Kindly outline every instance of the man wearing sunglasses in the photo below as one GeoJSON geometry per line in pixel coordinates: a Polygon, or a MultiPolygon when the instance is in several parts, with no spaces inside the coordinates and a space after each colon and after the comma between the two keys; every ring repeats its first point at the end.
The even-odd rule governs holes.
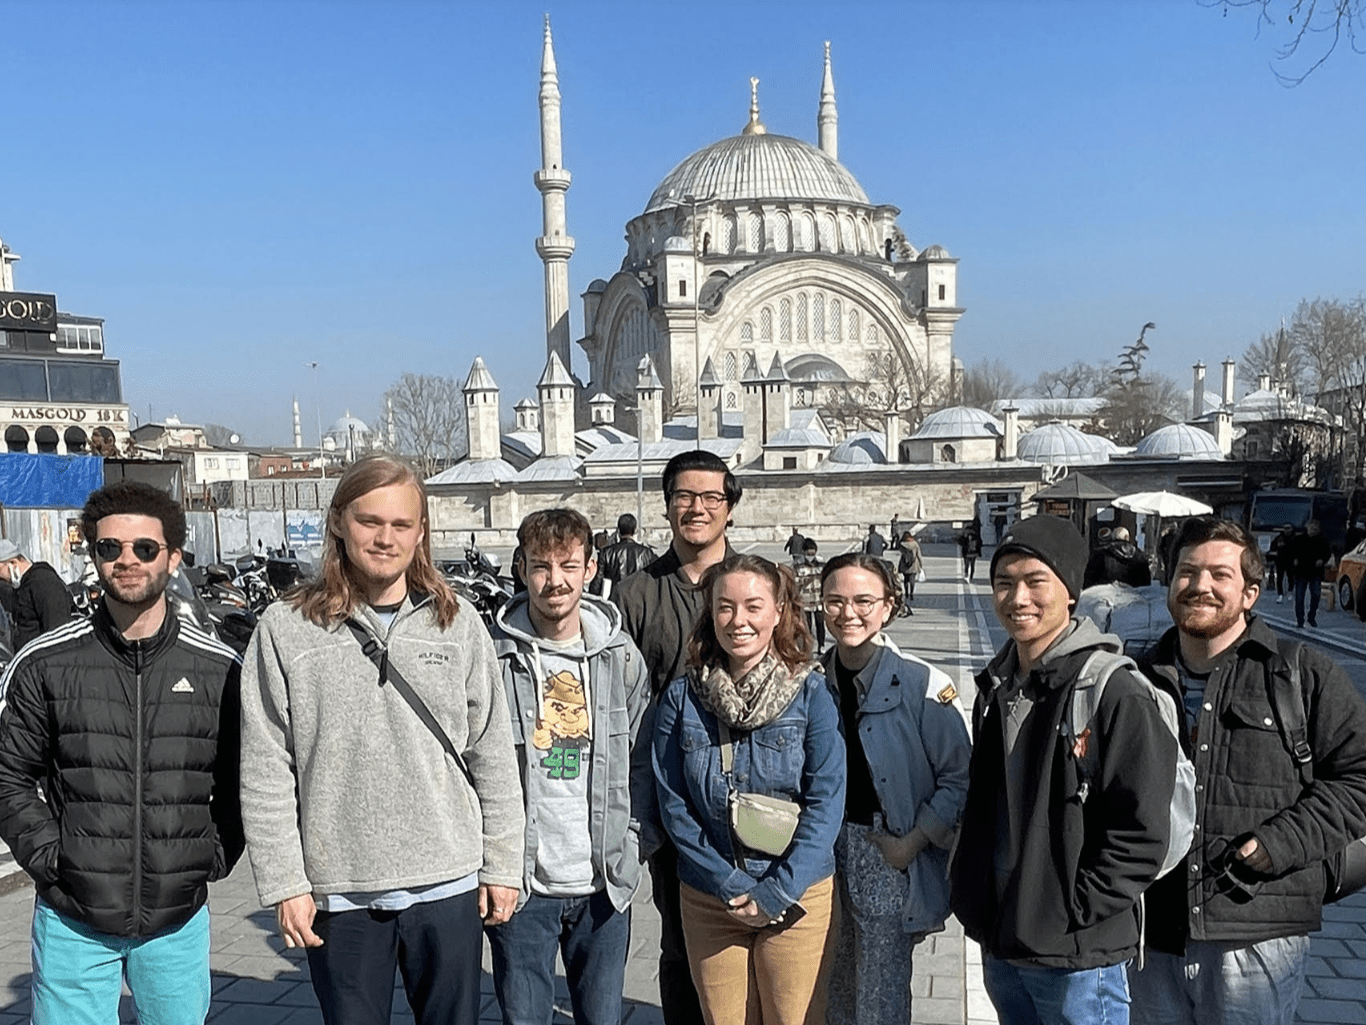
{"type": "MultiPolygon", "coordinates": [[[[683,673],[688,637],[703,606],[703,593],[698,583],[705,570],[732,554],[725,533],[743,491],[723,459],[706,450],[693,450],[671,458],[661,476],[666,514],[673,535],[669,552],[613,587],[611,599],[622,612],[623,628],[640,649],[649,671],[652,693],[656,696],[683,673]]],[[[687,957],[682,930],[676,850],[666,839],[662,847],[649,856],[654,902],[661,915],[660,994],[666,1025],[701,1025],[703,1020],[687,957]]],[[[649,742],[651,717],[639,732],[643,742],[649,742]]]]}
{"type": "Polygon", "coordinates": [[[70,621],[73,614],[73,604],[67,586],[54,568],[48,562],[31,562],[12,540],[4,539],[0,541],[0,575],[14,587],[15,601],[13,632],[13,650],[17,652],[24,644],[70,621]]]}
{"type": "Polygon", "coordinates": [[[234,652],[169,611],[164,590],[180,563],[186,528],[183,510],[167,494],[145,483],[120,482],[91,493],[82,513],[81,528],[91,547],[104,595],[92,618],[69,623],[26,645],[0,680],[0,835],[35,882],[37,898],[32,927],[32,1015],[34,1022],[93,1023],[116,1021],[122,984],[127,981],[143,1019],[166,1025],[202,1025],[210,1006],[208,883],[227,875],[244,848],[238,802],[239,662],[234,652]]]}

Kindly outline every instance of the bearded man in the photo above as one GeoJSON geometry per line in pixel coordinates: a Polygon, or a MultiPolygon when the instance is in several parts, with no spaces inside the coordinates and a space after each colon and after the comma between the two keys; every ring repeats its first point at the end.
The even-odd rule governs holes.
{"type": "Polygon", "coordinates": [[[1293,1022],[1304,984],[1310,932],[1319,929],[1325,884],[1323,860],[1366,832],[1366,706],[1346,673],[1318,649],[1280,639],[1253,610],[1265,568],[1256,540],[1237,523],[1212,517],[1188,519],[1176,536],[1168,604],[1175,622],[1144,665],[1151,680],[1171,693],[1186,712],[1182,742],[1196,769],[1196,838],[1185,861],[1151,888],[1147,898],[1148,964],[1130,972],[1134,1020],[1150,1024],[1249,1025],[1293,1022]]]}

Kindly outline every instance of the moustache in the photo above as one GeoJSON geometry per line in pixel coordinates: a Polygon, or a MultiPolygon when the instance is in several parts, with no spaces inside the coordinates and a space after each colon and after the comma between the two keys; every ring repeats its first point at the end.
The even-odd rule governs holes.
{"type": "Polygon", "coordinates": [[[550,598],[568,595],[573,593],[572,589],[568,587],[549,587],[540,592],[540,596],[544,598],[550,598]]]}

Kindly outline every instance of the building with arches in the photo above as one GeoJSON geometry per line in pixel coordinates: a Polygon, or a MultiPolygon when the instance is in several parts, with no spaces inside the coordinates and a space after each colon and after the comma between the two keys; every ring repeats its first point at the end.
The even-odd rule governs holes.
{"type": "MultiPolygon", "coordinates": [[[[920,404],[949,388],[954,327],[964,311],[957,303],[957,261],[940,245],[916,249],[897,225],[898,207],[872,201],[851,171],[838,161],[837,112],[830,52],[827,43],[817,116],[818,144],[769,131],[759,116],[758,79],[751,79],[751,106],[742,130],[686,156],[653,190],[639,215],[626,224],[626,253],[616,274],[593,280],[582,295],[584,335],[579,341],[590,366],[586,394],[606,394],[625,407],[634,399],[639,361],[649,355],[660,377],[665,413],[700,413],[704,423],[744,406],[746,367],[771,368],[775,356],[786,369],[795,407],[821,407],[834,389],[857,389],[870,405],[888,409],[920,404]],[[716,386],[698,385],[709,361],[716,386]]],[[[563,203],[570,176],[560,163],[559,91],[550,32],[547,22],[541,74],[542,167],[535,178],[544,200],[545,230],[536,247],[546,265],[547,352],[563,356],[568,257],[572,252],[563,203]]]]}

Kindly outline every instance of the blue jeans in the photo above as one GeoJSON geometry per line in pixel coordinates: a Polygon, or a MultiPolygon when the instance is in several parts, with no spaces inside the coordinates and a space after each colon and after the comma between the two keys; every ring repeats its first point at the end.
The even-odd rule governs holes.
{"type": "Polygon", "coordinates": [[[548,1025],[553,1015],[556,950],[561,951],[576,1025],[620,1025],[630,929],[629,909],[617,912],[604,889],[589,896],[562,898],[534,895],[504,924],[486,929],[490,941],[494,979],[504,1025],[548,1025]]]}
{"type": "Polygon", "coordinates": [[[1078,970],[1018,965],[993,957],[983,952],[984,980],[988,994],[999,1015],[1001,1025],[1129,1025],[1129,990],[1125,964],[1078,970]]]}
{"type": "Polygon", "coordinates": [[[210,1008],[211,987],[209,968],[210,933],[208,908],[203,907],[185,923],[146,937],[125,937],[98,932],[37,900],[32,925],[32,1022],[36,1025],[106,1025],[117,1020],[122,985],[126,977],[142,1025],[202,1025],[210,1008]]]}
{"type": "Polygon", "coordinates": [[[1317,614],[1321,598],[1322,584],[1321,579],[1295,577],[1293,584],[1297,625],[1302,627],[1305,622],[1305,597],[1308,590],[1309,600],[1308,621],[1311,626],[1317,626],[1317,614]]]}
{"type": "Polygon", "coordinates": [[[1267,940],[1243,946],[1211,942],[1189,942],[1185,958],[1149,950],[1145,968],[1130,971],[1135,1019],[1147,1025],[1292,1025],[1305,984],[1306,963],[1310,947],[1309,936],[1301,935],[1267,940]]]}

